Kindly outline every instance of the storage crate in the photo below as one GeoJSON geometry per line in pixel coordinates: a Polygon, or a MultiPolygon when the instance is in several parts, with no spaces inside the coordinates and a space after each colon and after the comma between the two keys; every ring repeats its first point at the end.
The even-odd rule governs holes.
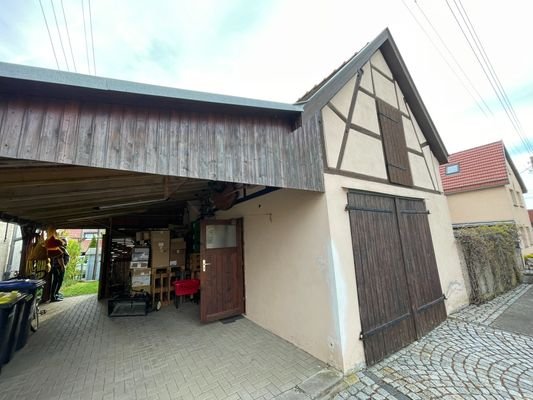
{"type": "Polygon", "coordinates": [[[175,295],[177,296],[184,295],[189,295],[194,294],[199,290],[200,286],[200,280],[196,279],[190,279],[186,280],[178,280],[174,282],[175,295]]]}

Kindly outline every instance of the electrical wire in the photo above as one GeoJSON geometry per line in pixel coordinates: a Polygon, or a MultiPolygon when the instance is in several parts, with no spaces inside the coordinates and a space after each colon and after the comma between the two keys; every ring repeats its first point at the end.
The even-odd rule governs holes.
{"type": "MultiPolygon", "coordinates": [[[[417,24],[424,33],[430,42],[437,51],[443,60],[447,65],[458,80],[465,90],[472,98],[480,110],[484,115],[488,117],[488,114],[466,85],[463,80],[452,66],[446,57],[437,45],[431,36],[427,31],[420,21],[412,11],[406,4],[405,0],[401,0],[403,4],[417,24]]],[[[485,105],[491,114],[492,112],[489,107],[485,104],[485,105]]],[[[466,81],[469,81],[468,77],[466,81]]],[[[471,85],[473,86],[471,82],[470,80],[471,85]]],[[[476,93],[478,93],[476,89],[476,93]]]]}
{"type": "MultiPolygon", "coordinates": [[[[468,76],[462,66],[446,43],[441,35],[419,4],[417,0],[413,0],[415,4],[424,18],[440,41],[440,42],[454,62],[455,64],[462,74],[464,79],[468,82],[471,88],[477,96],[478,100],[474,99],[479,107],[483,112],[487,116],[488,116],[484,109],[480,106],[479,101],[484,105],[486,110],[492,115],[494,115],[492,111],[479,92],[476,88],[472,81],[468,76]]],[[[442,56],[458,78],[459,79],[458,75],[449,64],[443,55],[442,56]]],[[[422,28],[428,37],[430,35],[422,28]]],[[[416,19],[412,12],[411,15],[416,19]]],[[[422,27],[420,23],[417,24],[422,27]]]]}
{"type": "MultiPolygon", "coordinates": [[[[521,130],[512,116],[512,114],[508,108],[505,101],[503,99],[502,95],[493,81],[490,75],[487,70],[487,66],[481,61],[479,56],[459,20],[451,6],[448,0],[446,0],[446,3],[455,20],[467,42],[476,59],[478,63],[481,67],[485,75],[496,95],[500,104],[504,110],[508,117],[515,131],[519,137],[525,148],[529,154],[533,154],[533,148],[529,142],[530,141],[525,140],[520,132],[521,130]]],[[[464,18],[460,12],[459,7],[458,10],[463,20],[464,18]]],[[[470,28],[467,27],[470,33],[470,28]]]]}
{"type": "Polygon", "coordinates": [[[87,69],[89,74],[91,73],[90,68],[89,53],[88,44],[87,33],[86,24],[86,20],[84,6],[84,0],[81,0],[82,10],[83,21],[84,31],[85,47],[86,53],[87,69]]]}
{"type": "Polygon", "coordinates": [[[89,12],[90,31],[91,35],[92,57],[93,55],[93,67],[94,75],[96,75],[96,70],[95,51],[94,41],[93,32],[92,16],[91,5],[91,0],[88,0],[89,12]]]}
{"type": "Polygon", "coordinates": [[[43,6],[41,0],[39,0],[40,5],[42,13],[46,27],[48,34],[53,53],[57,68],[59,70],[60,68],[57,56],[53,42],[51,34],[47,21],[43,6]]]}
{"type": "MultiPolygon", "coordinates": [[[[478,50],[485,61],[490,73],[503,96],[503,97],[513,116],[519,128],[523,131],[522,125],[515,112],[514,108],[511,103],[507,94],[497,74],[496,73],[492,63],[486,52],[482,42],[478,35],[476,30],[471,21],[461,1],[462,0],[457,0],[462,12],[463,21],[465,21],[467,27],[471,27],[471,34],[474,39],[477,43],[478,50]]],[[[457,2],[454,0],[454,2],[457,8],[457,2]]]]}
{"type": "Polygon", "coordinates": [[[65,27],[67,35],[70,52],[72,59],[73,67],[75,72],[77,72],[77,67],[76,67],[74,55],[69,32],[68,27],[66,16],[63,3],[63,0],[60,0],[61,7],[64,19],[65,27]]]}
{"type": "Polygon", "coordinates": [[[57,16],[56,14],[54,5],[53,0],[50,0],[50,1],[52,8],[57,29],[61,47],[66,65],[67,71],[71,71],[70,70],[66,54],[63,44],[61,33],[59,27],[57,16]]]}

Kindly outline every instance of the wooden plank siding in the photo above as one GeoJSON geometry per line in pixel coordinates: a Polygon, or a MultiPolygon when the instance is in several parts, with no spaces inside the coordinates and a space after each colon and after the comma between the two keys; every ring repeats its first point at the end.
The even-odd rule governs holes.
{"type": "Polygon", "coordinates": [[[390,182],[410,187],[413,187],[413,182],[410,167],[405,135],[402,123],[402,116],[400,111],[380,99],[376,99],[380,129],[383,138],[382,142],[387,166],[387,171],[390,182]]]}
{"type": "Polygon", "coordinates": [[[348,193],[348,200],[355,266],[356,280],[363,340],[367,365],[371,365],[416,340],[416,332],[410,304],[408,281],[402,263],[402,246],[398,232],[394,198],[355,193],[348,193]]]}
{"type": "Polygon", "coordinates": [[[294,130],[290,121],[272,116],[203,111],[199,112],[176,109],[117,104],[107,104],[81,100],[42,98],[0,93],[0,157],[5,157],[166,175],[318,191],[324,191],[322,159],[317,114],[307,118],[301,127],[294,130]]]}
{"type": "Polygon", "coordinates": [[[365,356],[367,365],[373,364],[424,335],[446,319],[446,312],[426,209],[424,201],[419,199],[410,199],[359,192],[348,192],[348,206],[351,230],[360,316],[362,330],[361,338],[364,342],[365,356]]]}
{"type": "Polygon", "coordinates": [[[443,321],[446,317],[446,312],[433,244],[425,205],[422,200],[406,199],[397,199],[397,208],[401,241],[402,241],[407,275],[411,283],[409,287],[411,295],[412,306],[417,330],[417,334],[419,338],[427,333],[443,321]]]}

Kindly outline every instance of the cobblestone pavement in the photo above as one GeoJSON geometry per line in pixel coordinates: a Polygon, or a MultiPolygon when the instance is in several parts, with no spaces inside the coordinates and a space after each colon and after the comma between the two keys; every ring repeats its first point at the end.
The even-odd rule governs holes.
{"type": "Polygon", "coordinates": [[[453,315],[454,318],[469,322],[480,323],[480,324],[489,325],[501,315],[511,305],[528,290],[533,286],[523,284],[508,292],[488,302],[478,306],[474,305],[470,305],[453,315]]]}
{"type": "Polygon", "coordinates": [[[334,400],[375,399],[414,399],[533,399],[533,337],[515,334],[490,327],[491,323],[527,290],[533,290],[533,285],[523,285],[483,306],[470,306],[455,314],[428,335],[376,365],[357,373],[358,382],[338,394],[334,400]]]}
{"type": "Polygon", "coordinates": [[[47,312],[38,331],[30,337],[28,345],[15,354],[13,361],[3,367],[0,377],[0,400],[47,399],[247,399],[271,399],[320,371],[325,365],[308,354],[244,318],[225,324],[218,322],[203,325],[199,321],[197,304],[185,303],[177,311],[172,305],[143,317],[124,317],[112,319],[107,317],[105,304],[97,302],[95,296],[81,296],[46,305],[47,312]]]}

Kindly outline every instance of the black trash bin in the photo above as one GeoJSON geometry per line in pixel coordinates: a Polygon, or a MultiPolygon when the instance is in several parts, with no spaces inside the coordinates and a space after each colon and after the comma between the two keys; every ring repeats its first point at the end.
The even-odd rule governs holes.
{"type": "Polygon", "coordinates": [[[20,331],[21,313],[25,307],[28,294],[22,293],[17,293],[9,297],[8,301],[0,301],[0,367],[8,362],[12,357],[15,351],[16,343],[20,331]]]}
{"type": "Polygon", "coordinates": [[[26,345],[30,331],[31,323],[33,316],[32,310],[34,309],[36,301],[38,301],[37,291],[43,287],[46,281],[42,280],[21,279],[12,279],[14,280],[0,281],[0,292],[10,292],[14,290],[30,295],[26,299],[26,303],[21,314],[20,327],[16,344],[15,350],[19,350],[26,345]]]}

